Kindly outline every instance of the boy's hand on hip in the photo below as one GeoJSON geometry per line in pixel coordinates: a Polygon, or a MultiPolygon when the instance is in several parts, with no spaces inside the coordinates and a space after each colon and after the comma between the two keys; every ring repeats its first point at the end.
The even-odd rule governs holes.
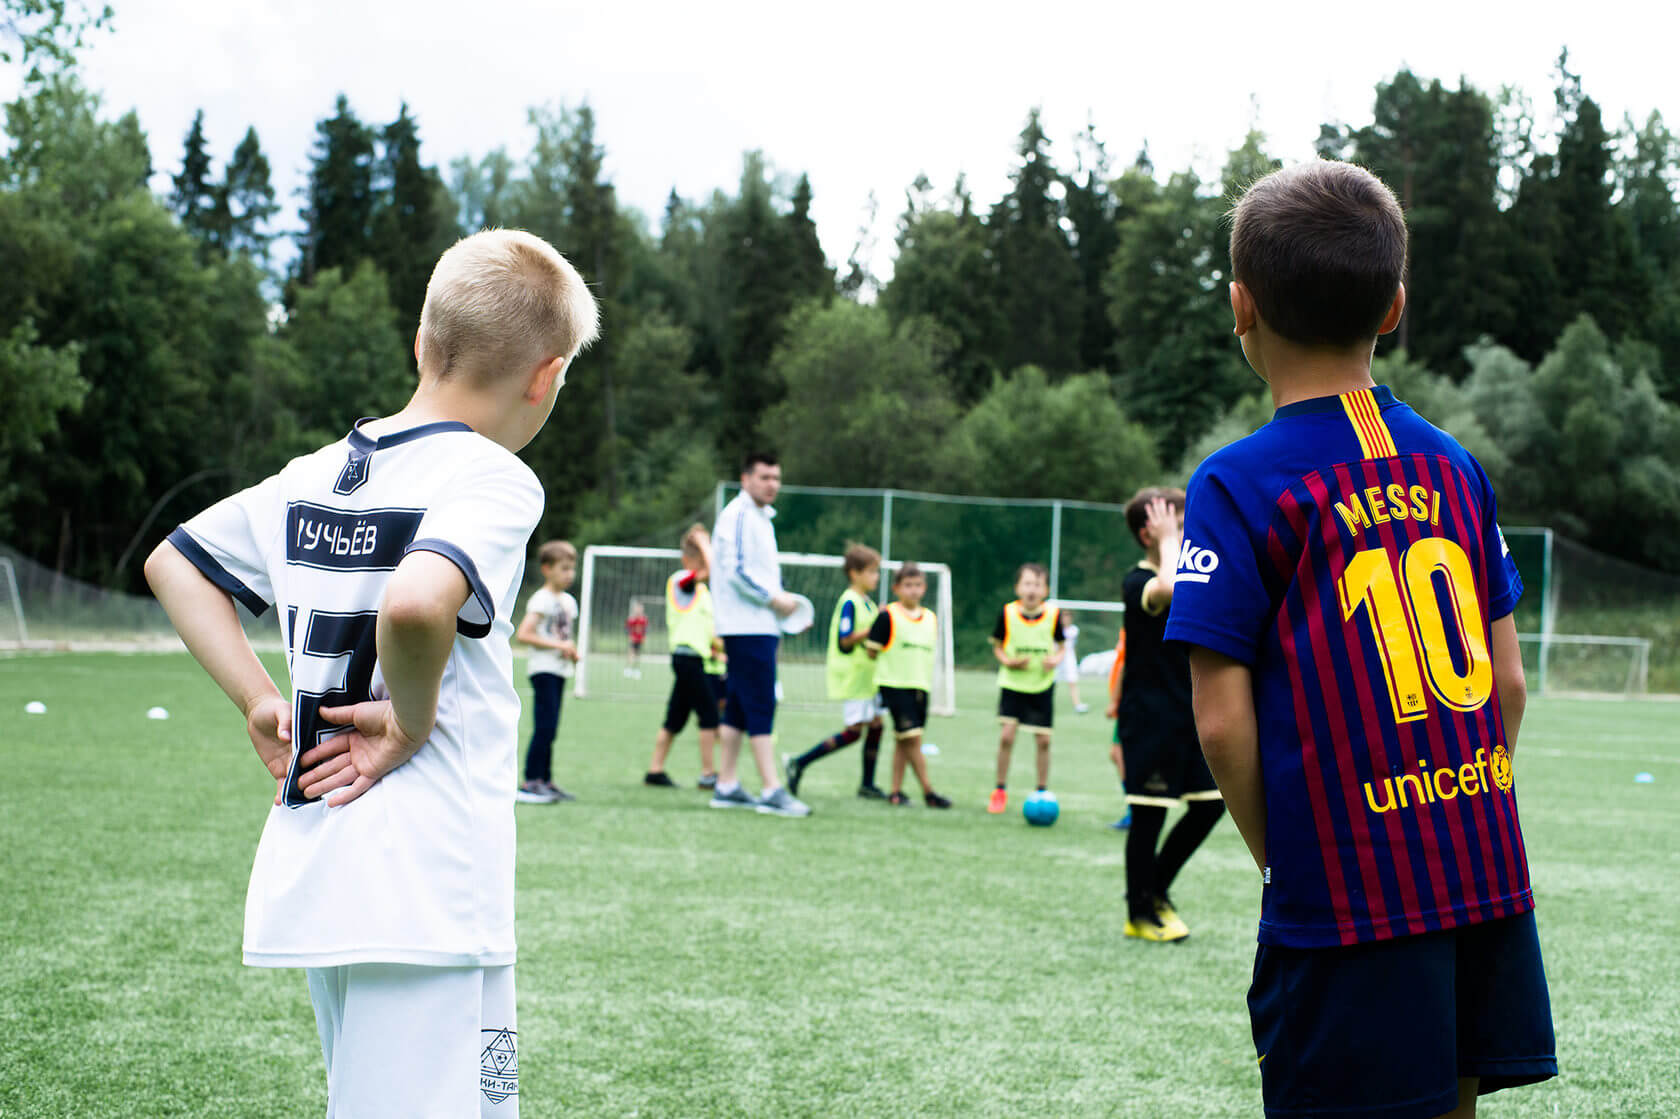
{"type": "Polygon", "coordinates": [[[280,780],[286,776],[292,753],[292,705],[279,695],[264,697],[252,704],[247,713],[247,730],[254,748],[272,776],[280,780]]]}
{"type": "Polygon", "coordinates": [[[346,731],[324,741],[300,757],[300,768],[309,767],[299,776],[299,784],[306,797],[314,798],[331,793],[326,803],[333,808],[353,802],[386,775],[413,757],[427,736],[410,734],[399,722],[389,700],[382,700],[341,707],[322,707],[319,712],[324,721],[345,726],[346,731]]]}

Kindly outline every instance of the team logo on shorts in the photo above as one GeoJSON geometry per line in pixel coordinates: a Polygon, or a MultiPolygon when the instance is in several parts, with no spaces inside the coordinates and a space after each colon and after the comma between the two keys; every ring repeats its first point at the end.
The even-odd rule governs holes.
{"type": "Polygon", "coordinates": [[[1499,790],[1508,791],[1513,787],[1514,779],[1511,758],[1503,743],[1495,746],[1491,759],[1491,770],[1494,783],[1499,790]]]}
{"type": "Polygon", "coordinates": [[[493,1104],[499,1104],[510,1098],[518,1095],[517,1031],[512,1029],[485,1029],[480,1032],[485,1043],[481,1056],[480,1083],[484,1096],[493,1104]]]}

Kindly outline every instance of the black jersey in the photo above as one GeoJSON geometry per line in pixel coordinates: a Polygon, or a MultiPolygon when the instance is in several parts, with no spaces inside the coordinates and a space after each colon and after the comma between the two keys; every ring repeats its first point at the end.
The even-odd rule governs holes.
{"type": "Polygon", "coordinates": [[[1123,581],[1124,620],[1126,655],[1117,725],[1121,741],[1167,736],[1196,743],[1188,658],[1182,646],[1165,644],[1164,637],[1170,607],[1153,616],[1144,609],[1144,589],[1156,572],[1141,564],[1129,572],[1123,581]]]}

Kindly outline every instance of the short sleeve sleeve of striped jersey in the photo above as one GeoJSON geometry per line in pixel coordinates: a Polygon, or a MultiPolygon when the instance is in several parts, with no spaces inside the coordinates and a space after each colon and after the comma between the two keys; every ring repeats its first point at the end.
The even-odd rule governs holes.
{"type": "Polygon", "coordinates": [[[1487,557],[1488,622],[1496,621],[1513,613],[1523,591],[1522,581],[1497,522],[1497,500],[1491,483],[1477,462],[1466,453],[1473,467],[1483,500],[1482,535],[1483,554],[1487,557]]]}
{"type": "Polygon", "coordinates": [[[1260,575],[1257,541],[1262,539],[1269,520],[1269,510],[1246,507],[1240,492],[1233,489],[1216,456],[1203,463],[1194,476],[1187,491],[1184,531],[1178,556],[1165,640],[1207,648],[1253,666],[1261,640],[1276,609],[1260,575]]]}

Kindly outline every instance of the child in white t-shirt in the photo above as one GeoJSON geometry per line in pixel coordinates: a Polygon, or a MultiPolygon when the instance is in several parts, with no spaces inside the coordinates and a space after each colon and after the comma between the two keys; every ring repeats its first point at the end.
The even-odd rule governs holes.
{"type": "Polygon", "coordinates": [[[517,1119],[519,1098],[514,976],[515,788],[519,702],[512,680],[511,621],[528,545],[545,503],[541,483],[516,454],[544,427],[571,362],[599,329],[595,302],[578,272],[542,239],[516,231],[489,231],[464,239],[444,253],[430,279],[415,345],[420,380],[411,401],[393,416],[359,421],[347,437],[291,462],[277,474],[212,506],[176,529],[145,563],[148,581],[193,655],[246,718],[248,736],[277,787],[253,864],[244,920],[244,959],[251,966],[304,968],[328,1075],[328,1115],[438,1115],[517,1119]],[[294,695],[283,697],[241,628],[233,600],[259,614],[275,606],[294,695]]]}
{"type": "Polygon", "coordinates": [[[575,628],[580,607],[569,591],[576,573],[577,551],[567,540],[548,541],[539,549],[539,565],[545,583],[530,598],[515,638],[532,649],[526,666],[533,693],[533,731],[527,752],[523,779],[515,798],[526,803],[552,803],[575,800],[574,796],[555,785],[552,779],[552,750],[561,712],[565,680],[575,675],[577,656],[575,628]]]}
{"type": "Polygon", "coordinates": [[[1063,610],[1061,613],[1063,633],[1066,643],[1066,655],[1057,667],[1056,678],[1068,684],[1068,690],[1075,712],[1082,714],[1089,710],[1088,705],[1081,701],[1079,690],[1079,666],[1076,645],[1079,629],[1074,623],[1072,611],[1063,610]]]}

